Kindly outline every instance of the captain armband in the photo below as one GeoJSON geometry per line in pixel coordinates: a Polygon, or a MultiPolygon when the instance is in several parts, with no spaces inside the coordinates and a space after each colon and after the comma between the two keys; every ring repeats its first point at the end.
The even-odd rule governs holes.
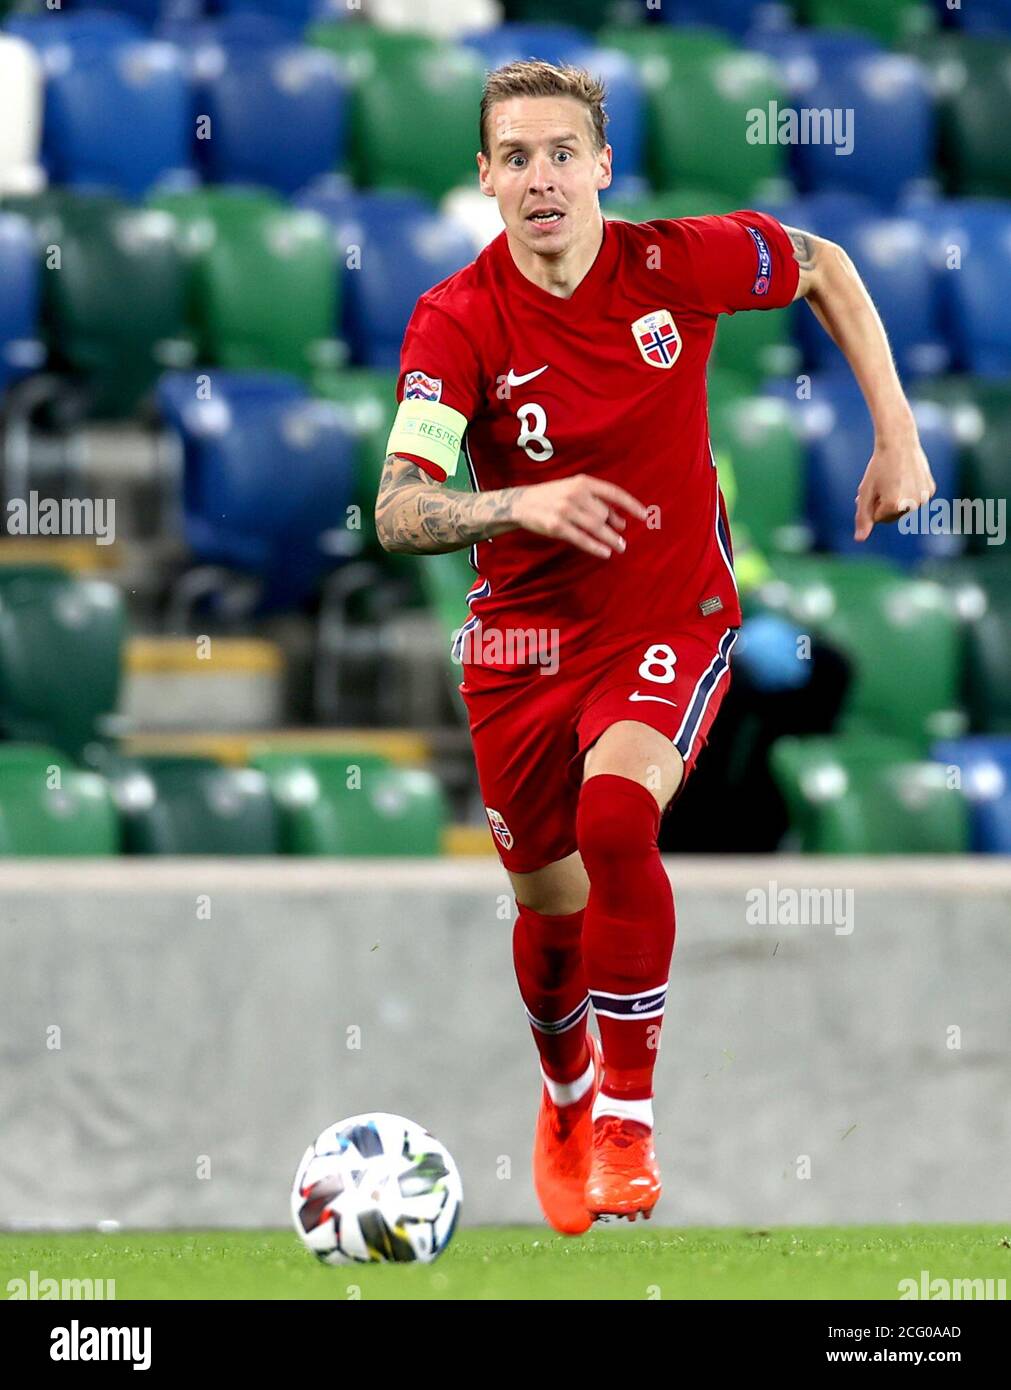
{"type": "Polygon", "coordinates": [[[463,414],[443,403],[411,399],[401,402],[387,443],[386,456],[398,453],[412,454],[423,458],[441,468],[449,479],[455,474],[464,434],[468,422],[463,414]]]}

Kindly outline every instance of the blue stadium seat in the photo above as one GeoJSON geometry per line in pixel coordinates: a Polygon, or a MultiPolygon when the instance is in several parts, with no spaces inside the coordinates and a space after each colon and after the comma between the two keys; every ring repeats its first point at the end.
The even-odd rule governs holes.
{"type": "Polygon", "coordinates": [[[613,150],[612,183],[602,196],[605,202],[610,198],[633,198],[648,194],[648,183],[645,176],[647,125],[646,97],[638,64],[628,55],[612,49],[585,48],[574,54],[573,61],[604,80],[607,90],[605,107],[608,118],[605,135],[613,150]]]}
{"type": "Polygon", "coordinates": [[[361,247],[360,268],[345,270],[343,331],[356,364],[382,369],[396,369],[405,328],[419,296],[473,260],[473,245],[465,227],[433,212],[423,199],[411,194],[352,191],[340,180],[326,180],[308,189],[296,199],[297,205],[320,213],[334,226],[339,253],[347,262],[347,247],[361,247]]]}
{"type": "MultiPolygon", "coordinates": [[[[870,415],[853,377],[812,377],[810,399],[797,401],[796,384],[791,378],[767,383],[764,392],[786,401],[794,414],[807,449],[806,514],[817,548],[848,556],[884,558],[909,566],[926,558],[941,558],[962,553],[964,536],[929,533],[930,517],[922,508],[918,514],[915,531],[904,533],[894,524],[876,526],[867,540],[859,543],[853,537],[856,492],[874,449],[874,433],[870,415]]],[[[937,486],[935,499],[950,499],[957,495],[958,459],[954,434],[946,411],[927,401],[915,403],[921,441],[937,486]]]]}
{"type": "Polygon", "coordinates": [[[971,822],[973,833],[979,852],[995,854],[1011,854],[1011,791],[1007,791],[1004,795],[991,801],[985,802],[974,808],[971,814],[971,822]]]}
{"type": "Polygon", "coordinates": [[[199,111],[210,116],[212,138],[195,142],[205,178],[214,183],[249,183],[268,186],[288,196],[343,161],[346,143],[349,87],[342,66],[330,52],[305,46],[265,47],[247,45],[235,48],[207,47],[200,49],[195,66],[199,111]]]}
{"type": "Polygon", "coordinates": [[[144,26],[130,15],[104,8],[93,12],[81,8],[69,13],[48,12],[35,14],[17,14],[9,16],[3,23],[4,32],[20,37],[42,51],[59,44],[93,41],[108,44],[133,40],[138,41],[146,37],[144,26]]]}
{"type": "Polygon", "coordinates": [[[854,29],[808,28],[791,28],[783,32],[752,30],[747,34],[747,46],[765,54],[783,68],[786,84],[790,88],[805,81],[812,69],[830,67],[856,56],[881,53],[885,51],[880,43],[868,33],[854,29]]]}
{"type": "Polygon", "coordinates": [[[204,0],[62,0],[62,9],[72,12],[74,16],[87,15],[96,10],[130,18],[140,25],[151,26],[168,19],[187,19],[198,18],[204,10],[204,0]]]}
{"type": "MultiPolygon", "coordinates": [[[[837,242],[850,254],[882,317],[901,375],[911,378],[947,371],[952,352],[947,344],[941,290],[937,284],[930,239],[921,220],[912,216],[881,217],[867,199],[851,193],[820,193],[777,207],[776,214],[783,222],[837,242]]],[[[812,314],[805,313],[797,321],[798,338],[807,365],[816,372],[848,372],[846,360],[812,314]]]]}
{"type": "Polygon", "coordinates": [[[38,336],[40,289],[40,272],[39,257],[31,224],[16,214],[0,213],[0,396],[15,382],[42,364],[45,354],[38,336]]]}
{"type": "Polygon", "coordinates": [[[327,4],[322,0],[218,0],[217,7],[227,15],[267,15],[294,27],[303,28],[316,17],[326,17],[329,21],[338,18],[337,9],[344,9],[345,15],[352,6],[327,4]]]}
{"type": "MultiPolygon", "coordinates": [[[[170,423],[180,422],[185,454],[184,501],[184,535],[195,557],[204,562],[229,566],[260,576],[266,586],[262,608],[287,608],[302,602],[335,559],[327,533],[344,533],[348,508],[354,498],[355,435],[345,413],[328,401],[286,398],[282,384],[275,392],[263,381],[263,390],[232,389],[218,381],[211,400],[188,402],[177,417],[178,398],[170,403],[165,415],[170,423]]],[[[172,395],[177,383],[163,383],[162,400],[172,395]]]]}
{"type": "Polygon", "coordinates": [[[913,57],[868,49],[860,39],[838,39],[826,31],[827,42],[818,44],[816,36],[794,48],[787,35],[781,48],[777,41],[760,40],[754,45],[781,63],[793,110],[850,113],[837,133],[850,147],[831,139],[792,144],[790,151],[791,166],[802,191],[837,189],[868,194],[883,206],[891,207],[906,188],[931,175],[934,137],[934,111],[926,71],[913,57]]]}
{"type": "Polygon", "coordinates": [[[670,0],[659,8],[661,18],[675,25],[715,26],[740,37],[752,32],[776,32],[786,30],[790,25],[790,10],[788,5],[774,0],[670,0]]]}
{"type": "Polygon", "coordinates": [[[984,35],[1003,36],[1011,35],[1011,0],[972,0],[972,3],[965,3],[957,10],[946,10],[946,14],[952,24],[968,32],[984,35]]]}
{"type": "Polygon", "coordinates": [[[930,242],[933,262],[941,289],[942,322],[951,339],[955,356],[954,369],[988,377],[1002,377],[1011,372],[1011,318],[1005,310],[1011,296],[1011,205],[1000,200],[966,199],[935,203],[909,211],[925,226],[930,242]],[[955,248],[961,255],[961,269],[950,268],[949,262],[955,248]]]}
{"type": "Polygon", "coordinates": [[[231,50],[243,47],[278,47],[298,40],[297,29],[268,13],[252,13],[218,14],[211,17],[173,18],[163,21],[157,28],[158,37],[178,44],[185,49],[194,51],[208,44],[218,44],[231,50]]]}
{"type": "Polygon", "coordinates": [[[48,54],[43,153],[52,181],[78,188],[112,188],[132,198],[143,197],[155,184],[193,181],[190,169],[190,92],[181,52],[170,44],[121,42],[110,45],[93,38],[73,41],[60,50],[43,48],[48,54]]]}
{"type": "Polygon", "coordinates": [[[214,366],[166,373],[158,381],[157,396],[159,410],[164,419],[186,439],[191,434],[198,435],[201,422],[201,395],[230,402],[246,400],[288,402],[309,399],[309,389],[299,378],[287,373],[271,371],[231,371],[214,366]]]}
{"type": "Polygon", "coordinates": [[[586,34],[577,28],[563,24],[538,24],[514,22],[503,24],[493,29],[465,35],[460,42],[478,52],[489,70],[513,61],[531,58],[537,58],[555,64],[573,61],[573,55],[587,46],[586,34]]]}
{"type": "Polygon", "coordinates": [[[984,853],[1011,853],[1011,736],[976,735],[956,740],[943,740],[932,745],[931,754],[934,760],[959,770],[961,791],[970,805],[973,851],[984,853]]]}

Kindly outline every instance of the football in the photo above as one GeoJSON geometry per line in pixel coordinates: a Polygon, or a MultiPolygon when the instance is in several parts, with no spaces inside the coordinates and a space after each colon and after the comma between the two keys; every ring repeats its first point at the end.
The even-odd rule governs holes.
{"type": "Polygon", "coordinates": [[[403,1117],[387,1113],[355,1115],[324,1130],[304,1154],[295,1177],[291,1197],[292,1218],[299,1238],[324,1263],[332,1265],[384,1262],[432,1262],[446,1249],[456,1225],[462,1201],[462,1183],[450,1152],[423,1127],[403,1117]]]}

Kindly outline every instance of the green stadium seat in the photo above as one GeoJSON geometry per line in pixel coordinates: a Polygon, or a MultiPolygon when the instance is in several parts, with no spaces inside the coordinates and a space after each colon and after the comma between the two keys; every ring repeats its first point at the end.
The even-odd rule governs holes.
{"type": "Polygon", "coordinates": [[[936,25],[935,14],[927,0],[857,0],[795,0],[799,15],[806,24],[817,26],[836,26],[865,30],[888,44],[932,32],[936,25]]]}
{"type": "Polygon", "coordinates": [[[306,380],[336,364],[342,352],[333,337],[338,318],[340,277],[330,227],[317,213],[289,208],[274,196],[260,192],[205,190],[196,193],[160,195],[150,205],[171,213],[181,223],[190,272],[188,301],[203,361],[235,369],[259,368],[293,372],[306,380]]]}
{"type": "Polygon", "coordinates": [[[685,185],[709,187],[726,195],[736,207],[751,206],[770,194],[786,176],[786,149],[778,144],[749,144],[746,138],[748,110],[767,108],[769,101],[786,99],[774,65],[760,53],[734,50],[725,37],[708,31],[651,26],[648,30],[606,30],[602,43],[623,49],[637,61],[646,87],[648,119],[648,161],[653,185],[663,189],[685,185]]]}
{"type": "Polygon", "coordinates": [[[924,564],[921,571],[924,577],[944,586],[963,628],[966,650],[963,678],[963,692],[972,731],[982,733],[1011,733],[1011,559],[1004,553],[993,556],[970,556],[924,564]]]}
{"type": "Polygon", "coordinates": [[[316,393],[348,410],[358,442],[356,503],[362,508],[364,527],[370,535],[373,531],[371,519],[386,454],[386,446],[397,410],[396,391],[398,373],[362,368],[347,368],[319,375],[315,384],[316,393]]]}
{"type": "Polygon", "coordinates": [[[105,581],[72,576],[60,570],[22,568],[6,572],[0,570],[0,727],[6,737],[21,740],[45,740],[78,757],[87,743],[103,738],[103,718],[117,709],[126,620],[122,595],[117,587],[105,581]]]}
{"type": "Polygon", "coordinates": [[[949,377],[917,383],[916,397],[934,400],[949,411],[959,444],[962,466],[959,493],[960,498],[989,500],[991,508],[990,522],[982,512],[983,528],[974,527],[966,542],[969,553],[997,559],[1008,546],[997,543],[996,524],[999,520],[998,508],[1003,506],[1006,518],[1011,491],[1008,461],[1011,457],[1011,383],[970,377],[949,377]],[[990,524],[989,538],[985,529],[990,524]]]}
{"type": "Polygon", "coordinates": [[[43,250],[43,287],[47,338],[56,368],[71,372],[85,384],[89,394],[89,413],[100,418],[118,418],[131,414],[165,369],[185,366],[194,359],[195,345],[186,325],[186,267],[175,223],[161,211],[126,206],[112,197],[51,194],[6,201],[32,220],[43,250]]]}
{"type": "Polygon", "coordinates": [[[168,756],[113,760],[105,769],[122,820],[124,853],[164,855],[276,855],[280,849],[280,821],[264,773],[251,768],[225,766],[210,758],[168,756]]]}
{"type": "Polygon", "coordinates": [[[735,485],[733,502],[726,498],[733,517],[732,528],[743,523],[752,542],[762,551],[794,551],[806,549],[810,542],[810,532],[804,521],[804,452],[785,403],[768,397],[750,397],[710,409],[712,443],[717,456],[724,450],[731,459],[735,485]]]}
{"type": "Polygon", "coordinates": [[[926,64],[932,75],[940,116],[939,153],[948,191],[959,195],[1011,197],[1011,143],[1008,139],[1008,112],[1011,107],[1011,40],[945,33],[908,42],[905,49],[926,64]]]}
{"type": "Polygon", "coordinates": [[[761,596],[764,606],[787,614],[803,632],[825,637],[839,647],[854,666],[854,679],[843,714],[843,731],[876,732],[901,737],[925,752],[932,739],[959,735],[965,731],[966,717],[960,701],[964,658],[963,639],[952,598],[939,583],[907,576],[884,562],[821,556],[781,556],[776,563],[776,579],[764,587],[761,596]]]}
{"type": "Polygon", "coordinates": [[[52,744],[21,742],[0,742],[0,778],[9,769],[26,767],[31,769],[45,771],[52,767],[62,768],[74,766],[73,761],[69,759],[66,753],[52,744]]]}
{"type": "Polygon", "coordinates": [[[445,797],[437,778],[429,770],[400,767],[377,754],[365,753],[350,747],[346,752],[332,751],[311,754],[255,753],[250,762],[265,773],[281,817],[282,853],[318,856],[430,856],[440,853],[442,833],[449,817],[445,797]]]}
{"type": "Polygon", "coordinates": [[[466,48],[438,42],[428,36],[375,29],[363,24],[315,25],[309,32],[309,41],[340,55],[348,66],[354,82],[350,142],[352,172],[357,185],[414,188],[436,200],[458,184],[474,184],[476,179],[477,117],[485,72],[478,56],[466,48]],[[438,151],[437,159],[418,156],[424,150],[438,151]]]}
{"type": "Polygon", "coordinates": [[[803,852],[825,854],[925,854],[966,853],[969,846],[968,810],[960,790],[948,787],[946,769],[938,763],[918,760],[916,749],[898,739],[854,735],[831,738],[782,738],[774,744],[769,757],[773,774],[789,810],[791,830],[787,839],[803,852]]]}
{"type": "Polygon", "coordinates": [[[104,856],[118,854],[121,832],[107,783],[97,774],[62,765],[58,785],[47,773],[47,769],[26,760],[8,765],[0,764],[0,855],[33,857],[50,856],[104,856]]]}
{"type": "Polygon", "coordinates": [[[608,201],[602,209],[607,217],[634,222],[654,221],[660,219],[691,217],[726,213],[736,210],[737,204],[724,191],[689,187],[646,194],[637,199],[608,201]]]}

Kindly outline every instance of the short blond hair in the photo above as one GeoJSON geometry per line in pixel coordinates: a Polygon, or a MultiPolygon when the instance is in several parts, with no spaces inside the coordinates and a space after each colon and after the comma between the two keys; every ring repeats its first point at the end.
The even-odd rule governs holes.
{"type": "Polygon", "coordinates": [[[595,151],[599,152],[606,144],[605,130],[608,119],[604,106],[606,90],[602,80],[573,65],[555,65],[542,60],[532,59],[510,63],[490,72],[485,81],[480,108],[480,149],[487,159],[491,157],[488,136],[488,117],[491,107],[497,102],[518,96],[537,97],[563,96],[574,98],[585,106],[590,116],[595,151]]]}

